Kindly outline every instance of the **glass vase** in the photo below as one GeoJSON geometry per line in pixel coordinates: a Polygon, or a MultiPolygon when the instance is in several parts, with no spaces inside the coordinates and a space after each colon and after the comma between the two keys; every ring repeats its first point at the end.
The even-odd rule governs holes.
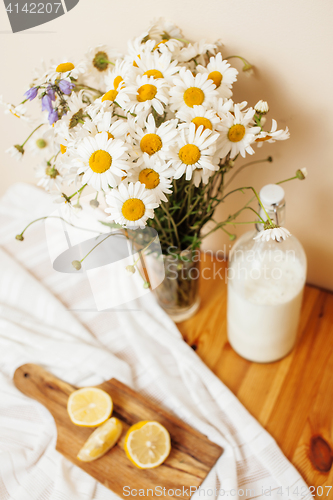
{"type": "Polygon", "coordinates": [[[161,254],[149,254],[145,256],[145,262],[153,292],[159,304],[175,322],[180,322],[188,319],[196,313],[200,305],[199,290],[199,279],[200,273],[198,252],[186,251],[179,253],[172,253],[167,255],[161,254]]]}

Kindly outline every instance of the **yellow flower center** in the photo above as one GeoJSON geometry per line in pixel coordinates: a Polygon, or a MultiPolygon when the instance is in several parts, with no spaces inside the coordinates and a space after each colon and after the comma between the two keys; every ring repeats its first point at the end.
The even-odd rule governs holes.
{"type": "Polygon", "coordinates": [[[90,168],[96,173],[100,174],[106,172],[111,166],[112,162],[112,158],[110,154],[106,151],[104,150],[97,150],[90,156],[89,163],[90,168]]]}
{"type": "Polygon", "coordinates": [[[203,103],[205,96],[203,92],[200,88],[194,87],[190,87],[184,92],[183,99],[186,105],[192,108],[195,105],[200,105],[203,103]]]}
{"type": "Polygon", "coordinates": [[[137,100],[140,102],[144,102],[150,100],[152,100],[155,96],[157,92],[157,88],[153,85],[149,84],[145,84],[138,89],[137,94],[137,100]]]}
{"type": "Polygon", "coordinates": [[[119,85],[123,80],[123,79],[120,75],[116,77],[115,76],[114,83],[114,88],[116,91],[119,85]]]}
{"type": "Polygon", "coordinates": [[[182,162],[187,165],[192,165],[199,161],[200,157],[201,157],[201,153],[199,149],[196,145],[191,144],[187,144],[180,149],[179,153],[179,157],[182,162]]]}
{"type": "Polygon", "coordinates": [[[110,90],[104,94],[102,98],[102,102],[108,100],[113,102],[116,98],[118,94],[119,93],[115,90],[110,90]]]}
{"type": "Polygon", "coordinates": [[[130,221],[136,221],[140,219],[145,213],[145,206],[142,200],[136,198],[132,198],[125,201],[122,207],[122,213],[125,218],[126,219],[130,221]]]}
{"type": "Polygon", "coordinates": [[[203,130],[207,129],[212,130],[212,123],[207,118],[203,117],[196,117],[192,119],[192,123],[196,124],[195,125],[195,129],[197,130],[201,125],[203,126],[203,130]]]}
{"type": "MultiPolygon", "coordinates": [[[[133,65],[134,67],[138,67],[137,63],[134,61],[133,60],[133,65]]],[[[136,56],[140,59],[141,59],[141,56],[139,55],[136,56]]]]}
{"type": "Polygon", "coordinates": [[[139,177],[139,181],[146,186],[147,189],[152,189],[156,188],[159,184],[160,182],[160,178],[158,173],[152,169],[150,168],[145,168],[140,172],[139,177]]]}
{"type": "Polygon", "coordinates": [[[166,39],[161,40],[156,46],[155,46],[153,50],[155,51],[161,44],[165,44],[168,40],[166,39]]]}
{"type": "Polygon", "coordinates": [[[159,151],[162,147],[162,141],[160,137],[156,134],[145,134],[141,140],[140,145],[142,152],[149,154],[147,155],[152,155],[159,151]]]}
{"type": "Polygon", "coordinates": [[[242,140],[245,135],[245,133],[246,131],[244,126],[240,124],[236,124],[231,127],[230,128],[228,132],[228,139],[232,142],[238,142],[242,140]]]}
{"type": "Polygon", "coordinates": [[[213,80],[214,83],[217,89],[220,86],[223,78],[223,75],[218,71],[214,71],[210,73],[209,72],[208,79],[213,80]]]}
{"type": "Polygon", "coordinates": [[[149,77],[153,77],[155,79],[163,78],[163,74],[158,70],[154,69],[150,69],[152,70],[148,70],[143,74],[149,77]]]}
{"type": "Polygon", "coordinates": [[[72,63],[68,62],[67,63],[63,63],[58,65],[56,69],[56,72],[61,73],[70,71],[74,69],[75,67],[72,63]]]}
{"type": "Polygon", "coordinates": [[[63,154],[67,151],[67,147],[61,144],[60,143],[60,148],[61,154],[63,154]]]}

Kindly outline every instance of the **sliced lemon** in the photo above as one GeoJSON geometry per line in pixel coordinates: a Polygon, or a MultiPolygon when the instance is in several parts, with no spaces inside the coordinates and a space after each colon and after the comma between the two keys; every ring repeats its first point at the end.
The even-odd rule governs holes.
{"type": "Polygon", "coordinates": [[[125,452],[130,461],[137,467],[141,469],[155,468],[163,463],[169,455],[171,448],[170,436],[167,430],[159,423],[155,421],[142,421],[130,427],[126,435],[124,446],[125,452]]]}
{"type": "Polygon", "coordinates": [[[73,392],[69,397],[67,405],[67,410],[70,418],[73,423],[79,426],[90,427],[95,427],[100,425],[106,421],[111,415],[113,408],[113,403],[109,394],[100,389],[92,387],[86,387],[73,392]]]}
{"type": "Polygon", "coordinates": [[[119,438],[123,428],[121,421],[114,417],[113,417],[97,428],[89,437],[79,452],[77,456],[78,459],[85,462],[89,462],[101,457],[115,445],[119,438]]]}

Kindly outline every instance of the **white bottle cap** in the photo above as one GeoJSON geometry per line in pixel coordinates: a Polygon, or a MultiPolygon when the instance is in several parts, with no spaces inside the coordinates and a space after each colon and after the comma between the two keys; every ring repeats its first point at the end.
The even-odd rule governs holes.
{"type": "Polygon", "coordinates": [[[278,205],[284,200],[285,194],[284,189],[280,186],[276,184],[268,184],[263,187],[260,191],[259,195],[262,202],[264,206],[268,208],[272,206],[273,205],[278,205]]]}

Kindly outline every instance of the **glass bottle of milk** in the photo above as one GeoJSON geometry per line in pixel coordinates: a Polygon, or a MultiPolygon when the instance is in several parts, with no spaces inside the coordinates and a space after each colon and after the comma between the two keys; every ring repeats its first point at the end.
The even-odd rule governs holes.
{"type": "MultiPolygon", "coordinates": [[[[302,246],[295,236],[291,236],[279,242],[273,240],[267,241],[254,241],[254,236],[263,229],[263,224],[256,224],[255,230],[245,233],[236,243],[232,249],[229,258],[227,324],[229,342],[236,352],[246,359],[257,362],[272,362],[286,356],[293,348],[296,340],[307,268],[306,256],[302,246]]],[[[278,225],[284,226],[285,209],[284,191],[280,185],[265,185],[260,192],[260,198],[270,218],[278,225]]],[[[267,219],[263,210],[259,206],[261,218],[267,219]]]]}

